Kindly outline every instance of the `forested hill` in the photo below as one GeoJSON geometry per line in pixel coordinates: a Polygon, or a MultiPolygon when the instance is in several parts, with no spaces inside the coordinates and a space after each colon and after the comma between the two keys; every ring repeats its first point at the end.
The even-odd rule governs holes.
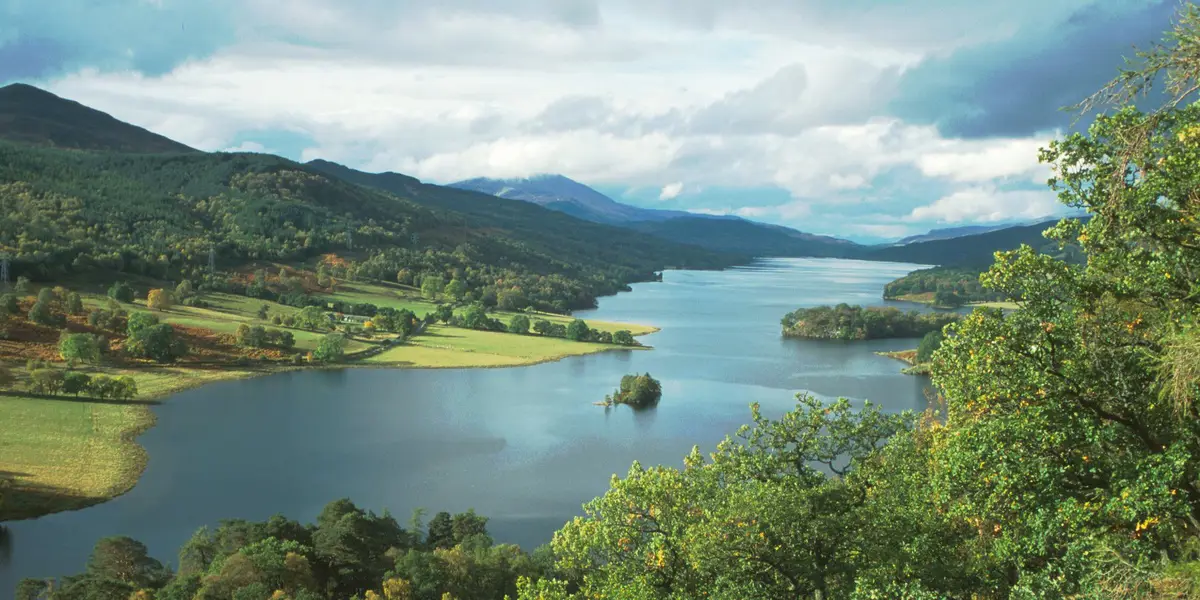
{"type": "Polygon", "coordinates": [[[0,139],[62,148],[140,153],[163,153],[196,152],[194,149],[149,131],[120,121],[107,114],[32,86],[21,84],[11,84],[0,89],[0,139]]]}
{"type": "Polygon", "coordinates": [[[1031,225],[1012,227],[984,233],[949,239],[942,239],[881,248],[868,251],[862,258],[869,260],[880,260],[949,266],[985,267],[993,262],[995,252],[1016,249],[1025,243],[1040,252],[1077,262],[1081,261],[1081,254],[1078,249],[1069,247],[1065,250],[1060,250],[1057,243],[1046,239],[1042,233],[1058,221],[1053,220],[1031,225]]]}
{"type": "Polygon", "coordinates": [[[704,247],[718,251],[738,253],[754,256],[836,257],[851,258],[864,253],[864,247],[846,240],[800,232],[789,228],[737,219],[718,219],[706,217],[682,217],[660,221],[646,221],[628,224],[629,228],[669,240],[685,243],[694,240],[703,240],[704,247]]]}
{"type": "Polygon", "coordinates": [[[490,198],[456,190],[421,185],[408,199],[338,180],[283,158],[259,154],[192,153],[164,155],[81,152],[0,142],[0,250],[14,255],[14,273],[47,281],[94,269],[132,272],[167,279],[198,275],[204,269],[210,247],[215,247],[219,268],[235,267],[252,260],[300,261],[328,252],[349,253],[366,267],[365,275],[393,281],[398,267],[438,273],[461,271],[476,285],[495,285],[498,280],[546,288],[544,308],[562,310],[590,306],[596,296],[616,292],[632,281],[648,279],[665,266],[725,267],[741,259],[664,241],[630,231],[582,221],[516,201],[509,215],[490,198]],[[489,207],[491,213],[466,213],[452,208],[489,207]]]}

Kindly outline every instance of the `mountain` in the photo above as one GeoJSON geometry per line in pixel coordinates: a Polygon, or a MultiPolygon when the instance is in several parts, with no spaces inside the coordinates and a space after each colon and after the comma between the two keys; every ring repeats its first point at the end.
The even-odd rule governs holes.
{"type": "Polygon", "coordinates": [[[1007,223],[996,225],[976,225],[947,228],[933,229],[924,234],[912,235],[899,240],[891,245],[904,245],[912,243],[948,239],[980,234],[1022,225],[1026,225],[1030,223],[1007,223]]]}
{"type": "Polygon", "coordinates": [[[11,84],[0,89],[0,139],[37,145],[80,150],[93,150],[136,153],[172,153],[197,152],[192,148],[141,128],[118,120],[107,114],[32,86],[23,84],[11,84]]]}
{"type": "MultiPolygon", "coordinates": [[[[500,202],[484,194],[428,184],[396,174],[367,176],[327,162],[305,165],[267,154],[186,152],[153,153],[149,151],[186,147],[34,88],[9,86],[5,92],[5,122],[0,134],[20,141],[0,140],[0,251],[12,257],[12,275],[47,281],[96,272],[119,278],[125,273],[170,280],[207,280],[208,252],[213,248],[220,269],[229,274],[256,261],[303,263],[332,252],[354,261],[357,278],[416,281],[425,276],[459,277],[480,296],[518,289],[536,308],[560,311],[593,306],[596,297],[626,289],[628,283],[652,279],[664,267],[720,268],[743,262],[745,257],[711,251],[616,227],[586,221],[524,202],[500,202]],[[30,135],[30,123],[46,122],[47,115],[56,116],[53,140],[30,135]],[[64,148],[64,139],[81,142],[64,148]],[[99,151],[76,151],[85,146],[99,151]]],[[[234,285],[236,277],[215,287],[234,285]]]]}
{"type": "Polygon", "coordinates": [[[853,257],[862,252],[863,247],[847,240],[805,233],[781,226],[758,223],[738,218],[721,219],[693,216],[689,216],[660,221],[644,221],[625,224],[629,228],[681,243],[695,243],[711,250],[756,256],[795,257],[853,257]]]}
{"type": "Polygon", "coordinates": [[[733,216],[699,215],[682,211],[640,208],[617,202],[587,186],[561,175],[540,175],[529,178],[511,179],[477,178],[455,183],[450,186],[489,194],[501,198],[525,201],[591,221],[613,224],[681,243],[698,245],[715,251],[758,256],[850,256],[860,247],[852,242],[831,237],[810,234],[782,226],[760,223],[733,216]]]}
{"type": "Polygon", "coordinates": [[[1060,220],[1054,219],[1031,225],[1009,227],[977,234],[944,239],[914,242],[904,245],[876,247],[867,251],[861,258],[869,260],[881,260],[947,266],[980,267],[992,264],[995,251],[1011,250],[1025,244],[1048,254],[1058,254],[1057,243],[1047,239],[1041,234],[1060,220]]]}
{"type": "Polygon", "coordinates": [[[645,209],[617,202],[592,188],[561,175],[539,175],[531,177],[516,179],[498,179],[478,178],[452,183],[450,187],[470,190],[503,198],[526,201],[587,220],[604,223],[621,224],[636,221],[655,221],[694,215],[683,211],[645,209]]]}

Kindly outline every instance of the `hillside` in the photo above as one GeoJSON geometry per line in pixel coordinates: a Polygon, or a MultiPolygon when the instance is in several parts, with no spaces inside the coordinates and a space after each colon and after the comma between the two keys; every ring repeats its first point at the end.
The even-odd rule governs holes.
{"type": "Polygon", "coordinates": [[[488,197],[423,185],[408,199],[347,183],[282,158],[256,154],[212,154],[144,155],[88,153],[4,143],[0,144],[0,249],[14,255],[13,273],[47,281],[95,270],[122,271],[168,279],[199,276],[206,270],[209,247],[213,247],[221,270],[259,259],[298,263],[327,252],[348,252],[353,241],[352,258],[361,260],[362,275],[394,281],[398,269],[449,276],[460,271],[473,287],[493,286],[500,280],[540,290],[539,308],[559,311],[593,305],[595,296],[617,292],[632,281],[649,279],[664,266],[676,264],[700,268],[724,267],[738,259],[588,222],[519,202],[520,214],[507,214],[488,197]],[[451,208],[488,208],[486,213],[465,214],[451,208]]]}
{"type": "Polygon", "coordinates": [[[1031,225],[1011,227],[968,236],[912,243],[901,246],[889,246],[868,250],[861,258],[868,260],[879,260],[948,266],[961,266],[982,267],[992,264],[995,251],[1012,250],[1025,244],[1048,254],[1060,254],[1056,243],[1045,239],[1041,233],[1058,221],[1051,220],[1031,225]]]}
{"type": "Polygon", "coordinates": [[[162,136],[118,120],[107,114],[32,86],[21,84],[11,84],[0,89],[0,139],[37,145],[73,149],[110,151],[136,153],[168,153],[197,152],[191,148],[162,136]]]}
{"type": "Polygon", "coordinates": [[[614,224],[622,224],[638,221],[656,221],[691,215],[683,211],[646,209],[617,202],[592,188],[561,175],[541,175],[532,177],[515,179],[499,179],[477,178],[450,184],[450,187],[474,191],[498,197],[529,202],[591,221],[614,224]]]}
{"type": "Polygon", "coordinates": [[[693,216],[662,221],[647,221],[628,224],[629,228],[669,240],[685,243],[694,242],[712,250],[758,256],[795,257],[853,257],[862,251],[863,247],[845,240],[804,233],[784,227],[757,223],[740,219],[717,219],[693,216]]]}
{"type": "Polygon", "coordinates": [[[933,229],[923,234],[912,235],[899,240],[891,245],[904,245],[913,243],[957,238],[967,236],[980,234],[1022,225],[1020,224],[1009,223],[998,225],[975,225],[933,229]]]}

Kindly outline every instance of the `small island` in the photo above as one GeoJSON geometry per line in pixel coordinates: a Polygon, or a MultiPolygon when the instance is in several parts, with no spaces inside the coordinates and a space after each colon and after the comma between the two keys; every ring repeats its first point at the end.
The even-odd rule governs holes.
{"type": "Polygon", "coordinates": [[[628,375],[622,377],[619,388],[613,394],[606,396],[605,401],[595,403],[608,407],[618,404],[626,404],[635,409],[644,409],[657,405],[661,398],[662,392],[660,382],[652,377],[649,373],[644,374],[628,375]]]}
{"type": "Polygon", "coordinates": [[[892,307],[871,307],[853,306],[842,303],[832,307],[826,306],[798,309],[784,316],[781,322],[784,337],[839,340],[860,340],[898,338],[920,338],[933,331],[940,331],[945,325],[958,321],[961,317],[957,313],[905,311],[892,307]]]}

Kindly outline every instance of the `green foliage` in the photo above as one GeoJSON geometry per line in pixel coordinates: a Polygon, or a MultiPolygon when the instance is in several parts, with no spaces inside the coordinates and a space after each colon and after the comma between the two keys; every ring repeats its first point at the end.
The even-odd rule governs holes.
{"type": "Polygon", "coordinates": [[[147,313],[135,313],[130,319],[130,334],[124,344],[124,349],[130,356],[150,359],[163,363],[168,363],[186,355],[188,351],[186,343],[181,339],[177,337],[174,328],[169,324],[148,324],[134,328],[135,318],[147,313]]]}
{"type": "Polygon", "coordinates": [[[17,296],[15,294],[0,294],[0,314],[14,315],[20,312],[17,296]]]}
{"type": "Polygon", "coordinates": [[[64,331],[60,337],[58,345],[59,354],[65,360],[69,362],[77,361],[94,364],[99,362],[104,345],[103,338],[90,334],[82,333],[72,334],[64,331]]]}
{"type": "Polygon", "coordinates": [[[107,296],[119,302],[126,303],[132,303],[134,300],[134,290],[125,282],[116,282],[107,290],[107,296]]]}
{"type": "Polygon", "coordinates": [[[14,292],[18,295],[24,296],[29,294],[32,290],[32,281],[27,277],[22,275],[17,277],[14,286],[14,292]]]}
{"type": "Polygon", "coordinates": [[[40,368],[30,371],[29,376],[28,387],[30,392],[35,394],[50,395],[57,395],[62,389],[64,384],[65,376],[64,372],[60,370],[51,368],[40,368]]]}
{"type": "Polygon", "coordinates": [[[657,405],[661,398],[662,392],[660,382],[647,374],[627,375],[622,377],[619,388],[611,395],[606,398],[607,404],[627,404],[639,410],[657,405]]]}
{"type": "Polygon", "coordinates": [[[936,267],[914,271],[885,285],[883,295],[884,299],[893,299],[901,296],[945,292],[951,293],[962,299],[962,303],[973,302],[1001,301],[1006,299],[1000,293],[984,289],[979,280],[982,268],[936,267]]]}
{"type": "Polygon", "coordinates": [[[132,335],[142,330],[159,324],[159,318],[152,313],[144,312],[136,312],[129,316],[127,324],[127,334],[132,335]]]}
{"type": "Polygon", "coordinates": [[[921,313],[917,311],[904,312],[892,307],[863,307],[840,304],[833,307],[802,308],[787,314],[782,320],[783,332],[786,337],[851,340],[891,338],[919,338],[931,331],[940,330],[947,324],[958,321],[960,317],[955,313],[921,313]]]}
{"type": "Polygon", "coordinates": [[[439,275],[427,275],[422,279],[421,290],[422,294],[425,298],[433,300],[438,298],[442,294],[446,284],[444,278],[439,275]]]}
{"type": "Polygon", "coordinates": [[[612,343],[628,346],[636,346],[640,344],[634,337],[630,331],[626,330],[620,330],[612,333],[612,343]]]}
{"type": "Polygon", "coordinates": [[[344,335],[337,333],[331,333],[324,336],[313,353],[313,357],[316,361],[328,363],[341,361],[344,355],[345,344],[346,342],[344,335]]]}
{"type": "Polygon", "coordinates": [[[29,320],[35,323],[46,326],[62,326],[66,321],[65,316],[55,311],[53,303],[39,300],[34,303],[29,312],[28,316],[29,320]]]}
{"type": "Polygon", "coordinates": [[[814,399],[802,396],[798,408],[776,421],[767,420],[753,405],[754,423],[721,443],[708,461],[695,449],[685,460],[685,469],[633,466],[624,479],[614,478],[609,492],[584,506],[584,513],[555,534],[553,545],[559,571],[576,574],[582,597],[661,598],[786,598],[815,596],[846,597],[852,590],[859,540],[872,534],[861,529],[865,498],[856,471],[879,455],[882,442],[912,424],[911,415],[885,415],[871,404],[857,412],[844,400],[827,406],[814,399]],[[814,467],[818,463],[843,475],[832,479],[814,467]]]}
{"type": "Polygon", "coordinates": [[[123,321],[124,315],[124,311],[115,312],[102,309],[94,309],[88,313],[87,321],[90,326],[101,329],[115,332],[127,327],[127,324],[123,321]]]}
{"type": "Polygon", "coordinates": [[[528,334],[530,330],[530,322],[527,316],[518,314],[513,316],[510,320],[507,330],[511,333],[518,334],[528,334]]]}
{"type": "Polygon", "coordinates": [[[68,313],[77,315],[84,313],[84,307],[81,296],[77,292],[72,292],[67,296],[66,301],[67,309],[68,313]]]}
{"type": "Polygon", "coordinates": [[[456,278],[447,283],[443,291],[448,296],[452,298],[456,301],[461,301],[465,296],[468,290],[467,284],[456,278]]]}
{"type": "Polygon", "coordinates": [[[565,338],[574,341],[587,341],[591,335],[591,331],[586,322],[580,319],[573,319],[566,327],[565,338]]]}
{"type": "Polygon", "coordinates": [[[91,377],[87,374],[75,372],[66,372],[64,376],[62,389],[63,393],[71,394],[77,397],[82,393],[88,391],[91,387],[91,377]]]}
{"type": "Polygon", "coordinates": [[[318,331],[328,329],[330,321],[324,310],[319,307],[313,306],[307,306],[294,316],[294,325],[299,328],[318,331]]]}
{"type": "Polygon", "coordinates": [[[942,330],[936,330],[928,333],[922,338],[917,348],[916,362],[921,363],[928,363],[932,358],[934,353],[940,346],[944,338],[944,334],[942,330]]]}

